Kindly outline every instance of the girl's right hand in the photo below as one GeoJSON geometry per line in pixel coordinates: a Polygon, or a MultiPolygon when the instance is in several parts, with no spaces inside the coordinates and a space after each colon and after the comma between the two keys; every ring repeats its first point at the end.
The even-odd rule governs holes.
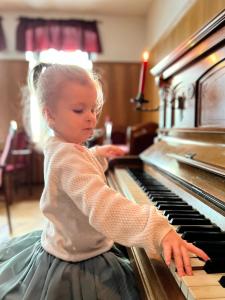
{"type": "Polygon", "coordinates": [[[167,265],[169,266],[171,262],[171,260],[173,257],[177,270],[179,276],[190,275],[192,275],[192,268],[190,260],[190,256],[189,252],[196,254],[197,256],[201,258],[205,261],[209,260],[209,258],[207,254],[202,250],[198,248],[192,244],[187,242],[180,237],[174,230],[170,230],[165,236],[162,240],[161,244],[163,251],[164,259],[167,265]]]}
{"type": "Polygon", "coordinates": [[[113,158],[122,156],[126,154],[127,152],[127,151],[119,146],[115,145],[105,145],[101,146],[97,146],[96,149],[97,155],[107,158],[113,158]]]}

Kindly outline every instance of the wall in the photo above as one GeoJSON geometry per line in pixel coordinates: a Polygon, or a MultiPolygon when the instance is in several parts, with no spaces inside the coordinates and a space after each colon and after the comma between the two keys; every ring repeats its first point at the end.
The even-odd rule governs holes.
{"type": "MultiPolygon", "coordinates": [[[[149,63],[149,69],[155,65],[179,45],[197,31],[220,12],[225,8],[225,0],[197,0],[189,9],[186,13],[173,29],[169,32],[167,31],[154,46],[151,50],[151,53],[149,63]]],[[[145,97],[152,100],[148,106],[150,108],[158,106],[159,100],[158,91],[152,75],[148,74],[147,82],[145,92],[145,97]]],[[[141,119],[144,122],[151,120],[158,122],[158,113],[142,113],[141,119]]]]}
{"type": "Polygon", "coordinates": [[[0,89],[1,93],[0,102],[0,149],[1,149],[8,131],[10,120],[15,120],[20,128],[22,124],[22,111],[21,98],[22,92],[21,88],[25,85],[26,82],[28,65],[25,61],[19,60],[0,60],[0,67],[1,71],[0,76],[0,89]]]}
{"type": "Polygon", "coordinates": [[[150,4],[146,24],[147,22],[146,28],[147,28],[146,32],[146,36],[147,44],[150,51],[155,44],[159,41],[162,36],[171,31],[172,27],[173,29],[179,21],[196,1],[197,0],[171,0],[167,1],[163,0],[152,0],[150,4]]]}
{"type": "Polygon", "coordinates": [[[98,123],[98,127],[104,127],[104,120],[105,116],[109,116],[114,126],[113,130],[117,130],[126,128],[128,126],[133,125],[140,122],[140,113],[134,110],[134,105],[130,103],[130,99],[136,96],[138,88],[138,84],[140,69],[140,63],[114,63],[102,62],[100,63],[94,63],[94,69],[99,75],[100,73],[105,99],[105,103],[102,114],[100,118],[98,123]]]}
{"type": "Polygon", "coordinates": [[[3,26],[6,36],[8,48],[7,51],[0,53],[0,59],[24,59],[24,55],[16,51],[15,50],[15,35],[19,16],[32,17],[55,18],[76,18],[90,20],[94,19],[99,21],[99,28],[103,49],[103,54],[97,56],[95,61],[139,62],[143,50],[146,45],[145,24],[145,19],[142,17],[114,17],[97,15],[93,16],[86,16],[70,14],[72,15],[64,14],[46,14],[45,12],[37,14],[31,13],[21,13],[12,12],[8,13],[1,13],[3,26]]]}
{"type": "Polygon", "coordinates": [[[136,62],[140,61],[142,51],[146,48],[150,49],[158,42],[162,35],[171,30],[187,11],[197,0],[153,0],[149,2],[149,9],[146,16],[135,17],[121,16],[89,15],[57,13],[47,13],[43,11],[39,13],[27,12],[1,12],[1,16],[3,17],[3,25],[7,40],[8,50],[4,54],[0,53],[0,58],[24,58],[24,55],[15,51],[15,35],[17,23],[20,16],[32,17],[55,18],[78,18],[90,20],[95,19],[99,21],[99,28],[103,44],[103,49],[104,53],[100,55],[96,58],[96,61],[136,62]]]}
{"type": "MultiPolygon", "coordinates": [[[[67,18],[74,17],[88,19],[97,19],[99,22],[99,28],[103,43],[103,53],[96,58],[96,62],[101,63],[109,63],[109,67],[103,66],[111,71],[112,63],[128,63],[127,68],[124,66],[122,70],[127,69],[127,74],[121,76],[125,77],[129,75],[132,76],[130,73],[129,63],[136,63],[140,62],[140,56],[144,48],[151,48],[149,68],[153,66],[215,15],[225,7],[225,0],[172,0],[168,1],[162,0],[152,0],[149,7],[148,18],[140,17],[113,17],[96,15],[92,16],[53,14],[40,13],[39,15],[32,13],[22,13],[18,14],[17,12],[1,13],[3,17],[3,24],[6,34],[8,49],[7,51],[0,53],[0,59],[17,60],[24,60],[24,55],[15,51],[15,35],[18,16],[36,17],[40,16],[48,18],[67,18]]],[[[148,73],[146,85],[145,98],[152,100],[148,107],[153,108],[158,105],[158,98],[157,89],[154,82],[154,78],[148,73]]],[[[158,113],[143,113],[140,118],[143,122],[151,120],[158,121],[158,113]]],[[[120,96],[121,101],[125,101],[125,96],[120,96]]],[[[120,115],[126,115],[126,111],[122,111],[120,115]]],[[[118,72],[121,72],[121,67],[117,68],[118,72]]],[[[110,71],[107,71],[108,75],[110,79],[110,71]]],[[[121,75],[114,75],[117,79],[121,75]]],[[[0,107],[2,111],[2,104],[0,101],[0,107]]],[[[119,88],[123,93],[123,88],[119,88]]],[[[137,96],[135,91],[133,96],[137,96]]],[[[120,116],[118,122],[121,123],[120,116]]],[[[137,119],[133,118],[131,122],[137,119]]],[[[113,88],[117,89],[117,85],[113,88]]],[[[16,86],[19,83],[15,82],[16,86]]],[[[127,90],[127,85],[124,89],[127,90]]]]}
{"type": "MultiPolygon", "coordinates": [[[[129,110],[130,104],[127,99],[127,104],[124,108],[124,102],[127,98],[131,97],[124,80],[122,80],[115,90],[124,93],[119,96],[110,85],[116,79],[110,78],[110,69],[112,71],[114,78],[128,78],[135,78],[131,80],[138,81],[137,70],[133,76],[130,72],[133,63],[138,64],[142,51],[146,44],[145,37],[145,20],[140,17],[115,17],[96,15],[95,16],[67,14],[52,14],[44,12],[38,14],[23,12],[19,13],[15,12],[0,13],[3,18],[2,23],[6,38],[7,50],[0,53],[0,60],[5,66],[0,79],[0,86],[4,86],[4,94],[0,100],[0,147],[4,142],[7,132],[9,122],[12,118],[18,120],[18,116],[13,113],[13,107],[17,105],[20,100],[21,76],[23,84],[26,80],[26,75],[23,70],[27,68],[24,54],[15,50],[16,34],[17,23],[20,16],[50,18],[74,18],[91,20],[96,19],[99,23],[99,28],[103,49],[103,53],[95,57],[95,61],[103,63],[108,62],[109,80],[108,88],[111,89],[109,95],[117,95],[114,104],[120,99],[122,102],[120,109],[129,110]],[[22,69],[21,74],[17,73],[18,77],[14,76],[13,80],[7,74],[13,74],[13,70],[18,66],[19,61],[22,69]],[[123,67],[118,68],[117,64],[123,62],[123,67]],[[12,88],[8,89],[10,83],[12,88]],[[7,81],[7,86],[4,82],[7,81]],[[123,82],[124,88],[122,86],[123,82]]],[[[116,124],[128,125],[128,122],[133,123],[136,119],[133,113],[130,120],[121,121],[121,116],[114,120],[116,124]]],[[[139,65],[134,68],[139,71],[139,65]]],[[[120,112],[123,116],[124,111],[120,112]]]]}

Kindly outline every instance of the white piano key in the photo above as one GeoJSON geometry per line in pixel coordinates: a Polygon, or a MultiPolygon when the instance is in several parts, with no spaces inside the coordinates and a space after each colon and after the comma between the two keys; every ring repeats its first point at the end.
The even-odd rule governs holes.
{"type": "MultiPolygon", "coordinates": [[[[203,270],[203,268],[205,264],[205,262],[196,257],[190,257],[190,260],[193,272],[195,270],[203,270]]],[[[169,267],[170,270],[172,271],[176,271],[176,266],[174,262],[175,261],[172,261],[169,267]]]]}
{"type": "Polygon", "coordinates": [[[225,299],[225,288],[222,287],[217,285],[213,285],[211,286],[203,286],[191,287],[190,286],[187,300],[191,300],[210,299],[225,299]]]}
{"type": "Polygon", "coordinates": [[[217,298],[216,296],[216,298],[214,297],[212,298],[204,298],[204,300],[225,300],[225,298],[224,297],[220,298],[222,297],[217,298]]]}
{"type": "Polygon", "coordinates": [[[195,270],[199,270],[203,269],[203,268],[205,264],[205,262],[196,257],[191,257],[190,261],[191,260],[192,269],[195,270]]]}
{"type": "MultiPolygon", "coordinates": [[[[193,269],[193,276],[197,271],[200,272],[202,271],[202,274],[206,274],[207,273],[203,270],[204,262],[198,259],[194,254],[190,253],[192,269],[193,269]],[[195,257],[192,257],[193,256],[195,257]]],[[[171,272],[179,287],[183,286],[182,285],[182,278],[184,277],[180,277],[177,272],[176,266],[174,261],[172,261],[169,267],[170,271],[171,272]]],[[[190,277],[189,275],[188,277],[190,277]]],[[[192,275],[191,277],[193,277],[192,275]]]]}
{"type": "Polygon", "coordinates": [[[209,285],[210,286],[218,286],[220,285],[218,281],[221,278],[222,274],[207,274],[204,270],[200,270],[204,272],[200,273],[195,272],[194,276],[183,276],[181,279],[181,289],[185,297],[188,299],[189,291],[191,288],[196,287],[202,287],[207,289],[209,285]]]}

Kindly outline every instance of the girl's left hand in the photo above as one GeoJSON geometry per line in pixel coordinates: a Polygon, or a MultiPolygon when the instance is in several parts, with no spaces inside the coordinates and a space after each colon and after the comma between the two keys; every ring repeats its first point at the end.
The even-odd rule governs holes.
{"type": "Polygon", "coordinates": [[[121,148],[120,146],[112,145],[104,145],[102,146],[97,146],[96,149],[97,155],[108,158],[112,158],[122,156],[126,154],[127,152],[126,150],[121,148]]]}

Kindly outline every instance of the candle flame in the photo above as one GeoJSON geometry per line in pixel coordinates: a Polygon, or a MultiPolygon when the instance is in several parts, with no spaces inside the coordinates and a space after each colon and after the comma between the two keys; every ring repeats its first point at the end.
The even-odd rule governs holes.
{"type": "Polygon", "coordinates": [[[143,61],[147,62],[149,58],[149,52],[148,51],[144,51],[142,55],[143,61]]]}

